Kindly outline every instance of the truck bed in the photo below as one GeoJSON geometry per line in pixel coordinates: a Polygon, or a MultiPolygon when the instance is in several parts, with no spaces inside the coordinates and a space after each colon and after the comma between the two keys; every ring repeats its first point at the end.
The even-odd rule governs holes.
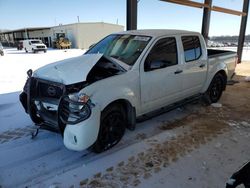
{"type": "Polygon", "coordinates": [[[220,56],[225,55],[229,55],[233,54],[236,55],[236,52],[225,50],[210,49],[207,49],[208,58],[211,58],[220,56]]]}
{"type": "Polygon", "coordinates": [[[230,80],[234,73],[237,61],[237,53],[233,51],[222,50],[212,49],[207,49],[208,58],[208,62],[210,66],[209,72],[211,71],[212,73],[213,69],[212,67],[219,62],[224,62],[227,67],[228,75],[228,80],[229,78],[230,80]]]}

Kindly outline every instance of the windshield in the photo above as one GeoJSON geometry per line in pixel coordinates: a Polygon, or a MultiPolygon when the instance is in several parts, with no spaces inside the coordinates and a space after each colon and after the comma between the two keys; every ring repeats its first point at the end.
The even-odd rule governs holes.
{"type": "Polygon", "coordinates": [[[42,43],[42,42],[38,40],[31,41],[32,44],[38,44],[42,43]]]}
{"type": "Polygon", "coordinates": [[[110,35],[102,40],[98,43],[92,48],[88,51],[87,50],[86,54],[90,54],[101,53],[105,55],[106,56],[112,57],[132,66],[136,61],[149,42],[151,38],[151,37],[147,36],[143,36],[131,35],[126,34],[124,35],[118,34],[116,35],[110,35]]]}

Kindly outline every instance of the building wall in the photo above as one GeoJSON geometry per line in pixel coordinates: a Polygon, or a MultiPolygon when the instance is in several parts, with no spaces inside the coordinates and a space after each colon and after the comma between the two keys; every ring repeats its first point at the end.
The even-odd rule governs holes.
{"type": "Polygon", "coordinates": [[[56,40],[57,36],[57,34],[61,34],[64,33],[67,38],[71,41],[72,45],[71,47],[74,48],[78,47],[77,46],[77,24],[67,24],[69,25],[64,25],[52,27],[51,30],[54,42],[56,40]]]}
{"type": "Polygon", "coordinates": [[[33,31],[29,31],[29,38],[38,38],[51,37],[52,35],[51,29],[47,29],[45,30],[41,30],[33,31]]]}
{"type": "Polygon", "coordinates": [[[103,23],[99,22],[101,23],[78,23],[65,25],[57,26],[51,28],[53,34],[53,38],[56,39],[56,34],[59,33],[65,33],[65,35],[72,43],[72,48],[88,49],[90,45],[91,45],[97,42],[106,36],[112,33],[122,31],[124,30],[124,26],[113,24],[103,23]]]}
{"type": "Polygon", "coordinates": [[[28,37],[26,31],[24,34],[25,38],[29,38],[30,39],[34,38],[37,39],[41,39],[48,47],[52,47],[53,46],[53,42],[52,41],[53,35],[51,29],[42,29],[44,30],[29,31],[28,33],[28,37]]]}
{"type": "Polygon", "coordinates": [[[124,31],[124,26],[114,24],[100,23],[79,23],[78,25],[78,29],[77,33],[78,39],[77,47],[79,48],[88,49],[90,45],[91,45],[97,42],[108,35],[112,33],[117,32],[124,31]]]}
{"type": "Polygon", "coordinates": [[[97,42],[106,36],[112,33],[117,32],[124,31],[124,26],[119,25],[100,22],[95,22],[97,23],[76,23],[51,27],[50,29],[40,29],[32,31],[29,31],[28,34],[24,31],[20,32],[21,31],[14,31],[9,34],[6,34],[2,33],[0,37],[0,38],[3,43],[5,39],[6,40],[14,45],[16,41],[22,40],[25,39],[30,39],[34,38],[36,39],[40,39],[49,47],[54,47],[53,42],[57,39],[57,35],[62,33],[71,41],[72,45],[71,47],[73,48],[88,49],[90,45],[91,45],[97,42]]]}

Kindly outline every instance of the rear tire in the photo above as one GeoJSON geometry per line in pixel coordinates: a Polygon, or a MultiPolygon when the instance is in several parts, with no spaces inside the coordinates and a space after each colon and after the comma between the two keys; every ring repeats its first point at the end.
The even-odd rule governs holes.
{"type": "Polygon", "coordinates": [[[100,127],[97,140],[96,141],[92,148],[92,150],[96,153],[100,153],[109,149],[114,146],[120,141],[123,136],[125,132],[126,126],[126,117],[124,109],[122,105],[116,104],[112,104],[114,105],[109,106],[102,112],[101,117],[100,127]]]}
{"type": "Polygon", "coordinates": [[[222,74],[218,73],[217,73],[212,80],[209,86],[209,87],[204,95],[204,99],[205,103],[209,105],[210,104],[218,102],[218,101],[220,98],[225,87],[224,78],[222,74]]]}
{"type": "Polygon", "coordinates": [[[25,47],[25,52],[28,53],[28,51],[25,47]]]}

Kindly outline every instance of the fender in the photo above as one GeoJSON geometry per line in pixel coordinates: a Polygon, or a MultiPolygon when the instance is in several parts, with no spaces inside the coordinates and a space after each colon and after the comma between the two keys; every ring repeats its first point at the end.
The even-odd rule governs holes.
{"type": "Polygon", "coordinates": [[[124,74],[115,76],[95,82],[93,85],[90,85],[83,89],[81,92],[85,93],[91,97],[92,102],[97,104],[101,107],[100,108],[101,111],[111,103],[117,100],[121,100],[122,99],[127,101],[135,108],[138,113],[140,112],[140,96],[139,91],[140,93],[139,80],[139,75],[137,71],[129,71],[124,74]]]}
{"type": "Polygon", "coordinates": [[[201,91],[201,93],[205,93],[207,90],[212,80],[216,74],[217,73],[220,71],[224,71],[227,76],[228,76],[228,69],[225,63],[223,62],[221,62],[221,63],[213,65],[209,65],[208,70],[209,68],[207,75],[207,79],[201,91]]]}

